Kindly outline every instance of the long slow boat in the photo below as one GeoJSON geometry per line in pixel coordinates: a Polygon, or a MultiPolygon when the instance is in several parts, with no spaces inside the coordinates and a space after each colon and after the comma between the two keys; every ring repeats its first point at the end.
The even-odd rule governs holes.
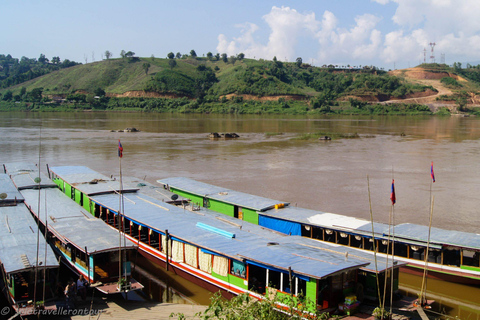
{"type": "Polygon", "coordinates": [[[9,303],[17,313],[23,316],[34,314],[37,308],[55,310],[54,294],[56,277],[58,273],[59,264],[52,250],[38,230],[36,223],[24,203],[24,199],[7,174],[0,173],[0,251],[1,287],[9,303]]]}
{"type": "MultiPolygon", "coordinates": [[[[39,175],[32,170],[36,165],[14,164],[6,164],[4,167],[21,193],[29,210],[41,225],[43,231],[47,230],[47,238],[57,255],[65,265],[78,275],[82,275],[86,280],[103,293],[110,294],[142,289],[142,285],[131,277],[131,268],[129,259],[138,249],[138,245],[119,236],[119,234],[107,226],[101,221],[91,216],[91,214],[68,199],[46,175],[41,174],[40,191],[35,189],[39,184],[32,184],[32,175],[39,175]],[[39,216],[39,208],[46,208],[47,216],[39,216]]],[[[119,201],[117,195],[117,206],[119,201]]]]}
{"type": "MultiPolygon", "coordinates": [[[[331,213],[293,207],[286,202],[264,198],[208,184],[183,177],[176,177],[157,180],[166,189],[188,199],[200,206],[206,207],[223,214],[239,218],[283,233],[305,237],[361,249],[368,252],[373,252],[372,221],[331,213]]],[[[393,234],[393,228],[387,224],[374,222],[374,236],[377,250],[380,255],[392,252],[393,241],[395,258],[408,264],[401,270],[416,274],[423,274],[423,270],[427,266],[429,277],[447,281],[476,285],[480,285],[480,234],[476,234],[435,228],[431,228],[430,241],[428,245],[429,226],[407,223],[395,225],[393,234]],[[425,260],[426,246],[429,245],[427,264],[425,260]]]]}
{"type": "MultiPolygon", "coordinates": [[[[125,204],[123,226],[126,237],[138,243],[142,254],[149,259],[212,291],[221,290],[225,297],[246,292],[260,299],[265,294],[304,296],[314,303],[314,308],[327,309],[345,301],[345,297],[352,294],[358,297],[376,296],[376,286],[372,287],[377,273],[391,274],[384,258],[379,258],[376,271],[373,256],[359,250],[330,243],[324,243],[300,237],[290,237],[247,222],[240,222],[235,218],[223,216],[208,209],[196,206],[192,209],[168,203],[177,198],[161,187],[152,185],[140,180],[124,179],[134,184],[129,190],[140,189],[125,194],[125,204]],[[372,291],[363,290],[367,285],[372,291]]],[[[84,166],[50,167],[52,178],[68,196],[79,193],[79,197],[71,197],[94,215],[103,220],[113,228],[119,228],[114,222],[118,217],[115,194],[108,187],[116,179],[102,175],[84,166]],[[94,190],[89,181],[96,181],[94,190]]],[[[395,263],[393,275],[398,281],[398,269],[401,265],[395,263]]],[[[389,275],[386,283],[392,283],[389,275]]]]}

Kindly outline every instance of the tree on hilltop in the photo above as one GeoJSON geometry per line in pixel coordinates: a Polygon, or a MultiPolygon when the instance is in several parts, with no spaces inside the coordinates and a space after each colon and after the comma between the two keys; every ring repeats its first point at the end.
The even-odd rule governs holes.
{"type": "Polygon", "coordinates": [[[112,57],[112,53],[108,50],[106,50],[104,54],[107,60],[111,58],[109,57],[112,57]]]}
{"type": "Polygon", "coordinates": [[[177,58],[175,59],[180,59],[182,56],[180,52],[177,52],[175,57],[177,58]]]}
{"type": "Polygon", "coordinates": [[[148,74],[148,71],[151,65],[149,64],[151,63],[145,62],[142,66],[144,70],[146,75],[148,74]]]}
{"type": "Polygon", "coordinates": [[[298,57],[296,60],[296,65],[300,68],[302,65],[303,61],[301,57],[298,57]]]}
{"type": "Polygon", "coordinates": [[[174,59],[175,57],[174,53],[172,52],[171,52],[167,54],[167,58],[170,59],[174,59]]]}
{"type": "Polygon", "coordinates": [[[226,63],[228,62],[228,57],[226,53],[222,53],[221,56],[223,62],[226,63]]]}
{"type": "Polygon", "coordinates": [[[213,57],[213,54],[210,52],[208,52],[207,55],[207,59],[211,61],[213,57]]]}
{"type": "Polygon", "coordinates": [[[244,53],[239,53],[237,56],[238,60],[240,60],[240,61],[244,59],[245,55],[244,53]]]}
{"type": "Polygon", "coordinates": [[[194,52],[196,51],[192,49],[190,52],[190,55],[194,58],[198,57],[197,56],[196,52],[194,52]]]}

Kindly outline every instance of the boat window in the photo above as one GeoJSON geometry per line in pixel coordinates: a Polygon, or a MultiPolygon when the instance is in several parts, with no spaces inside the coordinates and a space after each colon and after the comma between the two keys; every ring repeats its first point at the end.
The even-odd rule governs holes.
{"type": "Polygon", "coordinates": [[[256,292],[261,294],[265,294],[265,287],[267,270],[264,268],[255,265],[249,264],[248,267],[248,289],[251,291],[256,292]]]}
{"type": "Polygon", "coordinates": [[[423,247],[415,246],[411,245],[412,253],[411,258],[417,260],[424,260],[424,249],[423,247]]]}
{"type": "Polygon", "coordinates": [[[394,249],[395,252],[394,253],[396,256],[407,257],[408,253],[408,245],[401,243],[395,242],[394,249]]]}
{"type": "Polygon", "coordinates": [[[306,285],[307,281],[299,278],[295,277],[296,283],[296,290],[295,295],[297,296],[301,296],[305,297],[306,295],[306,285]]]}
{"type": "Polygon", "coordinates": [[[199,269],[203,271],[211,274],[212,272],[212,255],[204,252],[200,250],[198,254],[199,256],[199,269]]]}
{"type": "Polygon", "coordinates": [[[130,221],[130,235],[134,237],[135,239],[139,239],[139,230],[140,226],[136,223],[132,221],[130,221]]]}
{"type": "Polygon", "coordinates": [[[139,231],[140,241],[144,243],[148,243],[148,231],[149,231],[148,227],[140,226],[139,227],[139,231]]]}
{"type": "Polygon", "coordinates": [[[384,253],[391,253],[391,250],[390,245],[391,245],[390,241],[383,239],[384,240],[380,240],[376,243],[378,243],[378,247],[377,252],[384,253]]]}
{"type": "Polygon", "coordinates": [[[185,262],[191,266],[198,268],[198,264],[197,255],[198,248],[195,246],[189,244],[185,244],[184,246],[185,254],[185,262]]]}
{"type": "Polygon", "coordinates": [[[281,291],[288,293],[292,293],[292,290],[295,291],[295,280],[292,274],[292,286],[290,285],[290,281],[289,274],[287,273],[281,273],[281,281],[282,285],[281,287],[281,291]]]}
{"type": "Polygon", "coordinates": [[[171,240],[172,242],[172,257],[173,261],[180,262],[184,262],[184,244],[181,242],[173,240],[171,240]]]}
{"type": "Polygon", "coordinates": [[[338,232],[338,236],[337,234],[338,239],[338,243],[344,245],[348,245],[349,243],[349,235],[346,233],[342,232],[338,232]]]}
{"type": "Polygon", "coordinates": [[[443,251],[443,265],[458,266],[460,266],[460,250],[455,248],[445,248],[447,249],[443,251]]]}
{"type": "Polygon", "coordinates": [[[213,272],[225,277],[228,276],[228,266],[229,262],[227,258],[215,255],[213,257],[213,266],[212,268],[213,272]]]}
{"type": "Polygon", "coordinates": [[[149,245],[154,248],[160,250],[161,248],[160,249],[161,238],[160,240],[161,235],[157,232],[153,230],[150,229],[149,232],[149,245]]]}
{"type": "Polygon", "coordinates": [[[365,249],[368,250],[373,251],[374,249],[374,242],[373,238],[365,238],[364,241],[365,249]]]}
{"type": "Polygon", "coordinates": [[[231,260],[231,263],[230,274],[234,275],[238,277],[245,278],[246,276],[246,268],[244,263],[239,261],[233,260],[231,260]]]}
{"type": "Polygon", "coordinates": [[[335,243],[336,241],[336,234],[337,232],[332,230],[326,229],[325,230],[325,241],[335,243]]]}
{"type": "Polygon", "coordinates": [[[301,228],[301,236],[303,237],[307,237],[312,238],[312,234],[313,228],[311,226],[307,225],[302,225],[301,228]]]}
{"type": "Polygon", "coordinates": [[[477,252],[472,250],[468,250],[464,249],[463,252],[463,258],[462,265],[476,267],[480,267],[479,260],[480,252],[477,252]]]}
{"type": "Polygon", "coordinates": [[[318,227],[311,227],[313,228],[312,233],[312,238],[316,239],[323,240],[323,229],[322,229],[318,227]]]}
{"type": "Polygon", "coordinates": [[[362,248],[362,242],[363,244],[362,237],[358,235],[357,235],[349,237],[351,238],[350,241],[351,241],[350,244],[351,247],[362,248]]]}
{"type": "Polygon", "coordinates": [[[281,272],[276,271],[268,269],[268,287],[278,289],[276,290],[281,290],[281,272]]]}

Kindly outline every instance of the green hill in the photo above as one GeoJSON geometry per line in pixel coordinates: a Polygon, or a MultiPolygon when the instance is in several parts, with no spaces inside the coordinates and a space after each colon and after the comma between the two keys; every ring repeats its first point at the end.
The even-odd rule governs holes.
{"type": "MultiPolygon", "coordinates": [[[[307,64],[264,60],[242,59],[237,56],[227,60],[190,57],[177,59],[143,58],[132,57],[111,59],[60,69],[13,86],[0,90],[1,100],[9,102],[8,108],[14,108],[13,102],[24,103],[51,104],[53,99],[59,104],[59,98],[64,98],[62,105],[73,103],[75,107],[106,109],[135,108],[141,110],[179,110],[183,112],[244,112],[245,108],[250,108],[248,112],[306,112],[310,110],[329,112],[336,106],[341,108],[346,101],[348,112],[363,109],[366,102],[377,102],[392,99],[403,99],[437,92],[433,86],[407,81],[403,78],[372,67],[364,67],[360,69],[340,68],[334,66],[314,67],[307,64]],[[184,99],[176,102],[168,101],[153,101],[145,102],[144,98],[153,98],[184,99]],[[121,97],[134,97],[138,100],[127,100],[121,97]]],[[[389,111],[382,106],[380,112],[389,111]]]]}

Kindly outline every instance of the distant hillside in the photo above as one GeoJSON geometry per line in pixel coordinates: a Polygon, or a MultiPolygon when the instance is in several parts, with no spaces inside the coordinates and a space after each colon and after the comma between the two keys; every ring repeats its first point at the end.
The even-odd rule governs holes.
{"type": "MultiPolygon", "coordinates": [[[[238,112],[244,107],[250,108],[250,112],[271,112],[277,108],[282,112],[296,105],[296,112],[318,111],[330,112],[333,107],[348,103],[346,110],[363,109],[364,104],[392,101],[421,104],[420,98],[431,97],[428,101],[441,99],[448,100],[448,94],[460,94],[458,89],[453,88],[456,84],[476,96],[478,87],[473,80],[460,83],[458,73],[443,66],[434,65],[404,70],[396,70],[388,73],[371,67],[364,67],[360,69],[340,68],[333,66],[316,67],[301,63],[245,59],[233,56],[228,59],[187,57],[178,59],[143,58],[129,57],[101,61],[58,70],[0,91],[3,101],[51,103],[52,99],[58,103],[73,103],[100,109],[136,108],[140,110],[169,110],[181,108],[186,112],[238,112]],[[148,98],[187,99],[180,102],[150,102],[117,100],[121,98],[148,98]],[[257,103],[278,102],[274,107],[257,103]],[[242,101],[258,101],[242,106],[242,101]],[[221,105],[228,101],[233,101],[235,105],[221,105]],[[421,81],[428,76],[431,82],[421,81]]],[[[389,111],[383,108],[380,112],[389,111]]]]}
{"type": "Polygon", "coordinates": [[[394,78],[379,70],[365,68],[360,70],[312,67],[308,65],[283,62],[245,59],[233,61],[211,61],[205,58],[173,59],[175,66],[170,65],[170,59],[146,58],[123,59],[119,58],[90,63],[56,71],[8,88],[15,92],[24,86],[28,92],[35,88],[43,88],[43,94],[52,95],[65,95],[73,93],[92,93],[100,87],[110,96],[123,95],[130,91],[144,91],[162,94],[177,94],[195,98],[200,94],[219,96],[232,94],[257,96],[296,95],[308,98],[327,91],[336,96],[349,93],[365,95],[392,95],[397,96],[425,90],[422,86],[411,86],[406,88],[394,78]]]}

